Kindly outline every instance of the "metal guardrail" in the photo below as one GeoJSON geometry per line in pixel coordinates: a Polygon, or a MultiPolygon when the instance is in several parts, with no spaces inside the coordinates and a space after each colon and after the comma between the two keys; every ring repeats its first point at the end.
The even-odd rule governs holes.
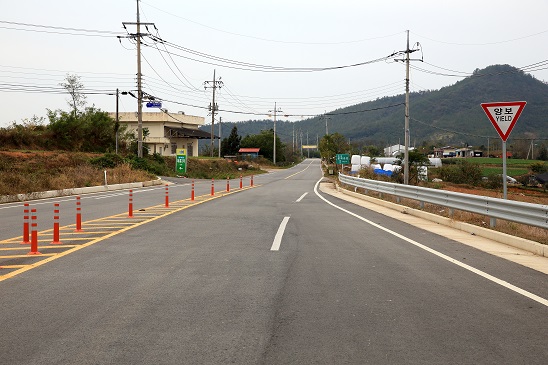
{"type": "Polygon", "coordinates": [[[482,214],[490,217],[490,223],[491,227],[495,226],[497,218],[524,224],[548,229],[548,205],[535,204],[481,196],[421,187],[360,178],[346,175],[339,173],[339,179],[342,184],[353,186],[382,193],[389,194],[402,198],[406,198],[420,201],[422,209],[424,203],[429,203],[473,213],[482,214]]]}

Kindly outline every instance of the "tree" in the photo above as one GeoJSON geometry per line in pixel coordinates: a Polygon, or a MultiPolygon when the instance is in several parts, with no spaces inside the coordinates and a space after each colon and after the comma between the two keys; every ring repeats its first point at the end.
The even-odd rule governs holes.
{"type": "MultiPolygon", "coordinates": [[[[409,182],[411,183],[418,184],[419,179],[418,178],[419,172],[419,168],[425,167],[430,165],[430,161],[427,156],[415,150],[410,150],[408,154],[409,167],[409,182]]],[[[404,153],[402,153],[397,156],[396,165],[402,166],[404,157],[404,153]]],[[[400,169],[400,173],[404,169],[400,169]]]]}
{"type": "Polygon", "coordinates": [[[80,76],[67,74],[64,82],[58,84],[63,87],[69,94],[71,98],[67,102],[71,109],[74,117],[76,117],[80,108],[86,106],[86,95],[81,91],[84,89],[84,85],[80,82],[80,76]]]}
{"type": "Polygon", "coordinates": [[[334,159],[336,154],[345,153],[349,151],[350,147],[345,137],[338,133],[333,133],[335,134],[326,135],[320,140],[320,144],[319,146],[321,157],[326,159],[330,163],[334,163],[334,159]]]}
{"type": "MultiPolygon", "coordinates": [[[[246,148],[260,148],[260,154],[264,157],[268,159],[273,160],[273,139],[274,135],[272,129],[268,130],[263,130],[260,134],[252,135],[248,135],[244,137],[241,141],[240,146],[246,148]]],[[[282,143],[278,135],[276,135],[276,159],[279,163],[285,161],[285,144],[282,143]]]]}
{"type": "Polygon", "coordinates": [[[53,134],[54,143],[58,148],[75,151],[104,152],[113,147],[115,143],[115,123],[114,119],[110,118],[107,113],[93,107],[89,107],[83,112],[77,115],[60,110],[53,111],[49,110],[47,111],[49,122],[48,128],[53,134]]]}
{"type": "Polygon", "coordinates": [[[236,155],[240,148],[240,144],[242,137],[238,135],[236,126],[234,126],[231,131],[230,136],[222,140],[221,145],[221,155],[223,156],[232,155],[236,155]]]}

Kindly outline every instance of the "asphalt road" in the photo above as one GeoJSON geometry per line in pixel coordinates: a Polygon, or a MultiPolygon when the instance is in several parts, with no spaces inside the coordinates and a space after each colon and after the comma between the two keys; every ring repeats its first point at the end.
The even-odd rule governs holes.
{"type": "MultiPolygon", "coordinates": [[[[318,160],[308,160],[291,169],[254,177],[258,187],[215,199],[129,230],[78,251],[0,282],[0,364],[545,364],[548,357],[548,306],[526,294],[548,299],[548,283],[546,275],[332,197],[314,191],[321,174],[318,160]],[[337,206],[364,218],[360,219],[322,200],[318,194],[337,206]]],[[[88,218],[125,211],[128,196],[114,194],[109,198],[84,200],[88,218]]],[[[138,204],[161,204],[163,188],[143,191],[138,204]]],[[[0,218],[18,227],[22,219],[4,213],[16,208],[0,209],[0,218]]],[[[1,236],[20,235],[20,229],[3,226],[1,236]]],[[[190,190],[184,183],[170,189],[184,197],[190,190]]]]}

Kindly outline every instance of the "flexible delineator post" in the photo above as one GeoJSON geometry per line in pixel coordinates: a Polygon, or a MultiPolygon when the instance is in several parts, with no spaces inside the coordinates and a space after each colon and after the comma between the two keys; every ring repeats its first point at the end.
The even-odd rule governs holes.
{"type": "Polygon", "coordinates": [[[77,196],[76,199],[76,227],[75,232],[81,232],[82,230],[82,224],[81,205],[80,196],[77,196]]]}
{"type": "Polygon", "coordinates": [[[166,183],[165,188],[165,207],[168,208],[169,206],[169,197],[168,186],[166,183]]]}
{"type": "Polygon", "coordinates": [[[195,189],[194,180],[192,180],[191,196],[191,201],[194,201],[195,199],[195,189]]]}
{"type": "Polygon", "coordinates": [[[60,240],[59,225],[59,211],[60,213],[59,207],[59,203],[54,203],[54,214],[53,235],[53,239],[51,243],[52,244],[62,244],[60,240]]]}
{"type": "Polygon", "coordinates": [[[38,250],[38,237],[37,226],[38,226],[37,222],[36,209],[31,209],[31,247],[30,251],[27,255],[37,255],[41,254],[38,250]]]}
{"type": "Polygon", "coordinates": [[[215,193],[214,188],[214,179],[212,179],[211,188],[211,196],[214,196],[215,193]]]}
{"type": "Polygon", "coordinates": [[[21,243],[22,244],[30,244],[29,231],[29,221],[30,217],[29,214],[30,212],[29,207],[29,203],[24,203],[24,213],[23,234],[23,239],[21,243]]]}
{"type": "Polygon", "coordinates": [[[128,212],[128,218],[133,218],[133,193],[131,188],[129,191],[129,195],[128,212]]]}

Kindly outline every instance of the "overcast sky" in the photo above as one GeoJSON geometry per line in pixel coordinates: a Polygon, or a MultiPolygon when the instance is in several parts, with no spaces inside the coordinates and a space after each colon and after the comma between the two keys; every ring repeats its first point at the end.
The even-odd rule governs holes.
{"type": "MultiPolygon", "coordinates": [[[[532,73],[539,80],[548,81],[548,0],[508,1],[370,0],[207,0],[191,1],[169,0],[144,0],[140,2],[141,22],[155,23],[141,31],[163,39],[166,45],[145,36],[142,51],[143,91],[163,99],[163,107],[171,111],[207,117],[212,95],[211,89],[204,90],[204,81],[212,80],[214,68],[224,85],[217,92],[217,101],[223,121],[236,121],[267,118],[275,104],[292,121],[385,96],[404,93],[405,66],[386,56],[406,49],[406,30],[410,30],[410,46],[421,50],[411,54],[413,59],[423,58],[424,62],[412,61],[411,91],[438,89],[455,83],[468,74],[492,64],[508,64],[520,68],[544,61],[544,66],[537,66],[532,73]],[[291,68],[301,68],[311,72],[265,72],[264,66],[273,66],[285,71],[291,68]],[[338,67],[322,71],[311,70],[338,67]]],[[[137,70],[135,42],[127,38],[127,32],[136,33],[135,25],[122,26],[122,22],[136,22],[136,0],[51,0],[1,1],[0,30],[2,49],[0,60],[0,128],[36,115],[46,117],[46,108],[68,110],[67,95],[60,92],[59,85],[68,73],[78,75],[89,94],[86,102],[107,111],[115,111],[114,90],[135,91],[137,70]]],[[[129,95],[120,96],[120,111],[137,111],[137,101],[129,95]]]]}

